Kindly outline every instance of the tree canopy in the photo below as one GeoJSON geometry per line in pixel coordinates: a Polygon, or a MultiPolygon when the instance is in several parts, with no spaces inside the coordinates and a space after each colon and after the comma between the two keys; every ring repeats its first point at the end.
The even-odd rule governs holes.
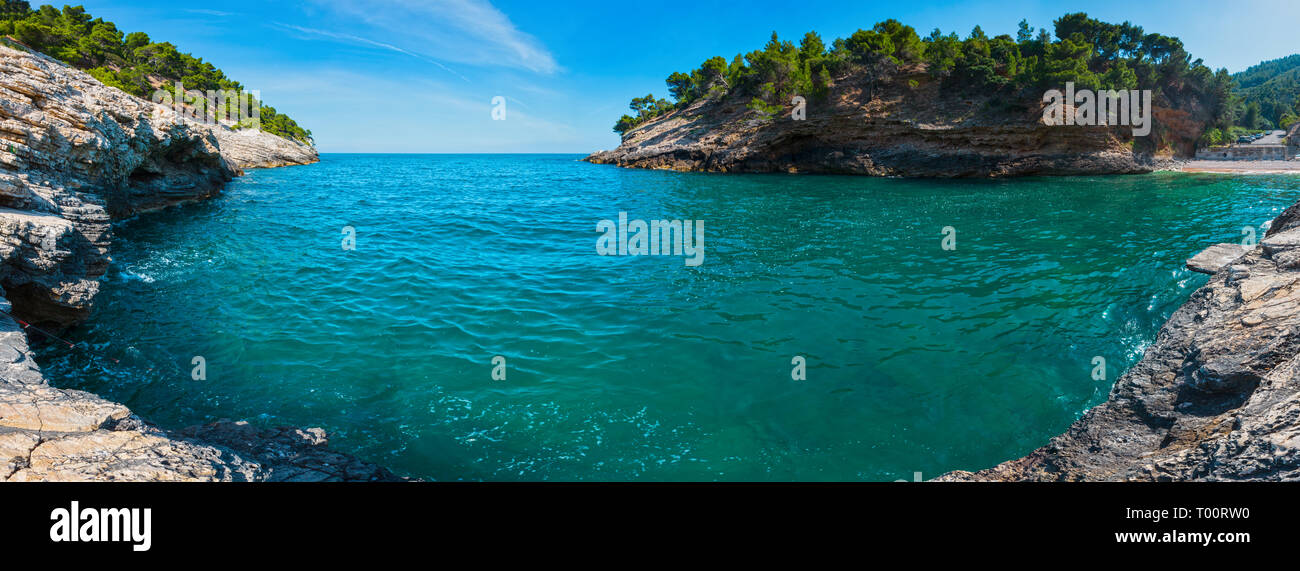
{"type": "Polygon", "coordinates": [[[957,94],[971,89],[1006,91],[1010,97],[1041,97],[1042,91],[1073,82],[1079,89],[1151,89],[1155,97],[1169,103],[1194,101],[1212,117],[1206,128],[1231,126],[1231,79],[1226,70],[1212,71],[1199,60],[1193,60],[1177,38],[1147,32],[1132,23],[1112,24],[1071,12],[1054,21],[1052,33],[1022,20],[1014,37],[1006,34],[991,37],[977,25],[965,38],[936,29],[923,38],[911,27],[891,18],[830,43],[829,48],[816,32],[807,32],[797,46],[773,33],[763,49],[735,56],[729,64],[723,57],[713,57],[691,72],[675,72],[667,78],[669,101],[621,118],[613,129],[622,135],[647,120],[706,98],[735,93],[750,97],[750,108],[769,113],[777,113],[795,94],[824,98],[837,79],[853,73],[881,74],[905,66],[918,66],[943,83],[944,93],[957,94]]]}
{"type": "MultiPolygon", "coordinates": [[[[180,81],[185,90],[238,92],[260,108],[260,128],[275,135],[311,144],[311,132],[247,94],[242,85],[228,77],[211,63],[183,52],[169,42],[155,42],[143,32],[122,33],[114,23],[91,17],[82,6],[64,6],[61,10],[46,4],[35,10],[24,0],[0,0],[0,35],[10,36],[25,45],[87,72],[105,84],[141,97],[149,97],[155,90],[154,84],[161,80],[164,90],[173,91],[172,82],[180,81]]],[[[239,99],[231,99],[236,106],[239,99]]]]}
{"type": "Polygon", "coordinates": [[[1236,88],[1234,92],[1237,96],[1233,111],[1238,118],[1237,124],[1247,129],[1286,128],[1300,119],[1300,53],[1282,58],[1263,62],[1233,76],[1236,81],[1236,88]]]}

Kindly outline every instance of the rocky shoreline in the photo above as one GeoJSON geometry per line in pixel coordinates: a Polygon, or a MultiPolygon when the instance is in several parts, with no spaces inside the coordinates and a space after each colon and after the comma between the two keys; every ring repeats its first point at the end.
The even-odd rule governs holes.
{"type": "Polygon", "coordinates": [[[244,169],[306,164],[319,160],[314,148],[257,131],[237,131],[176,117],[173,111],[105,86],[86,74],[40,54],[0,47],[0,312],[0,481],[118,480],[123,481],[370,481],[399,479],[381,467],[329,450],[322,429],[258,429],[241,422],[225,421],[173,431],[162,430],[133,414],[128,408],[86,392],[56,388],[41,373],[32,356],[26,334],[29,323],[51,328],[74,325],[88,315],[111,256],[113,220],[182,203],[211,198],[244,169]]]}
{"type": "Polygon", "coordinates": [[[1243,480],[1300,481],[1300,202],[1274,220],[1261,244],[1249,248],[1234,244],[1216,244],[1189,260],[1188,267],[1213,277],[1172,315],[1140,362],[1116,382],[1106,402],[1086,412],[1069,430],[1027,456],[976,472],[957,471],[938,477],[938,481],[1238,481],[1243,480]]]}
{"type": "MultiPolygon", "coordinates": [[[[88,315],[111,256],[113,220],[213,196],[244,169],[306,164],[319,160],[313,148],[269,135],[186,121],[43,56],[0,47],[0,384],[0,481],[114,480],[129,481],[374,481],[399,479],[383,468],[330,450],[322,429],[262,429],[231,420],[170,431],[152,425],[123,406],[82,391],[55,388],[41,373],[30,352],[24,323],[53,327],[74,325],[88,315]]],[[[1140,362],[1116,382],[1108,401],[1086,412],[1071,428],[1028,456],[976,472],[952,471],[937,480],[1300,480],[1300,207],[1297,203],[1277,218],[1258,247],[1216,244],[1187,262],[1212,278],[1171,316],[1140,362]]],[[[808,121],[742,119],[744,109],[702,109],[723,102],[701,102],[631,131],[618,150],[592,154],[587,161],[633,167],[730,172],[811,172],[922,176],[1008,176],[1026,174],[1140,173],[1165,168],[1168,163],[1137,157],[1105,129],[1058,130],[1032,124],[1010,125],[983,120],[978,114],[940,124],[921,123],[919,117],[939,114],[901,93],[879,97],[866,108],[845,92],[829,113],[810,114],[808,121]]]]}

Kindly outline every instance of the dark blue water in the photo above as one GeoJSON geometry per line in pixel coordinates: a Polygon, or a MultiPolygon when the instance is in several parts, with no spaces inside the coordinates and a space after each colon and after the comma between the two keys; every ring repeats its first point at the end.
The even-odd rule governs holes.
{"type": "Polygon", "coordinates": [[[118,400],[166,428],[231,417],[259,424],[323,426],[333,433],[333,445],[409,475],[444,480],[892,480],[986,467],[1031,451],[1103,399],[1117,376],[1138,360],[1168,315],[1206,280],[1183,269],[1183,260],[1214,241],[1240,240],[1242,226],[1261,224],[1300,197],[1300,183],[1291,178],[1177,174],[994,181],[925,181],[819,176],[690,174],[621,169],[578,162],[578,156],[416,156],[326,155],[318,165],[250,172],[217,199],[119,223],[113,264],[92,319],[70,335],[124,361],[106,365],[81,352],[45,347],[40,360],[53,379],[118,400]],[[597,256],[596,223],[622,211],[634,219],[704,220],[704,265],[688,268],[681,257],[597,256]],[[794,356],[806,359],[806,381],[791,380],[794,356]],[[494,355],[506,358],[506,380],[492,380],[494,355]],[[206,380],[192,380],[193,357],[206,359],[206,380]],[[943,227],[956,230],[956,250],[942,249],[943,227]],[[1106,380],[1092,379],[1094,357],[1106,359],[1106,380]],[[344,227],[355,228],[356,250],[342,249],[344,227]]]}

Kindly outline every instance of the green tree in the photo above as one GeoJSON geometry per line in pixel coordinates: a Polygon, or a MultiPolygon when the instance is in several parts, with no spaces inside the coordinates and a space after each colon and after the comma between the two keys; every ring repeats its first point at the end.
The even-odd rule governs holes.
{"type": "Polygon", "coordinates": [[[799,57],[805,61],[824,57],[826,49],[825,45],[821,37],[814,31],[809,31],[800,42],[799,57]]]}
{"type": "Polygon", "coordinates": [[[962,43],[955,33],[945,35],[936,27],[924,41],[924,60],[927,64],[929,72],[936,77],[941,77],[948,74],[956,65],[962,53],[962,43]]]}
{"type": "Polygon", "coordinates": [[[921,61],[924,47],[914,28],[905,25],[893,19],[889,19],[874,25],[873,31],[889,38],[889,44],[893,46],[890,54],[897,61],[903,63],[912,63],[921,61]]]}
{"type": "Polygon", "coordinates": [[[869,63],[877,61],[882,58],[888,58],[892,60],[895,49],[891,38],[887,35],[871,30],[859,30],[844,41],[843,46],[849,60],[859,63],[869,63]]]}
{"type": "Polygon", "coordinates": [[[692,92],[692,87],[693,83],[691,75],[680,72],[673,72],[666,80],[670,95],[679,101],[687,101],[692,92]]]}
{"type": "Polygon", "coordinates": [[[1250,102],[1246,107],[1245,112],[1239,124],[1248,129],[1255,129],[1260,121],[1259,113],[1260,107],[1258,102],[1250,102]]]}
{"type": "Polygon", "coordinates": [[[1034,37],[1034,31],[1032,25],[1031,27],[1026,19],[1022,19],[1019,23],[1016,37],[1017,43],[1022,44],[1030,43],[1034,37]]]}

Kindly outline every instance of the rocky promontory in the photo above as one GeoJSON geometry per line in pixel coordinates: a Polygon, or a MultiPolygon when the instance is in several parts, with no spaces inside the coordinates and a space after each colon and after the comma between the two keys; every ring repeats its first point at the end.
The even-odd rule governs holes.
{"type": "Polygon", "coordinates": [[[946,481],[985,480],[1021,481],[1128,480],[1166,481],[1300,480],[1300,207],[1297,203],[1273,221],[1264,240],[1252,249],[1230,244],[1217,244],[1188,262],[1189,267],[1213,276],[1170,318],[1140,362],[1116,382],[1106,402],[1086,412],[1069,430],[1027,456],[976,472],[952,472],[937,479],[946,481]]]}
{"type": "MultiPolygon", "coordinates": [[[[803,119],[794,118],[794,105],[785,105],[773,116],[750,108],[746,94],[710,96],[645,122],[625,133],[618,149],[593,153],[584,160],[594,163],[643,168],[714,172],[783,172],[922,177],[1002,177],[1006,176],[1146,173],[1169,165],[1169,159],[1133,152],[1130,127],[1050,126],[1043,122],[1041,101],[1006,100],[998,94],[951,94],[920,65],[899,68],[886,79],[860,73],[839,78],[824,97],[804,97],[803,119]]],[[[1168,128],[1184,127],[1190,132],[1201,127],[1184,112],[1156,107],[1154,116],[1168,128]]]]}
{"type": "Polygon", "coordinates": [[[144,481],[177,480],[255,481],[260,480],[383,480],[396,478],[383,468],[328,450],[322,429],[257,429],[244,423],[227,421],[175,431],[164,430],[131,413],[127,407],[81,391],[56,388],[58,379],[45,379],[34,360],[26,337],[33,327],[56,328],[75,324],[87,316],[111,258],[113,220],[215,195],[243,169],[317,162],[314,148],[257,131],[236,131],[179,117],[173,111],[105,86],[87,74],[42,55],[0,46],[0,480],[121,480],[144,481]]]}

